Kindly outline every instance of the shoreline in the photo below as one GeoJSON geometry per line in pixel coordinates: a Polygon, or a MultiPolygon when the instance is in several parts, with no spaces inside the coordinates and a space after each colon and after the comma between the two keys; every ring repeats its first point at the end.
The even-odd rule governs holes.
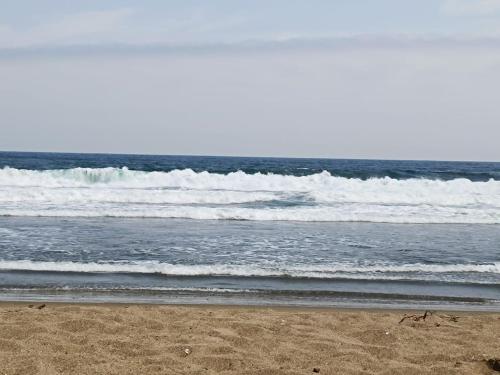
{"type": "Polygon", "coordinates": [[[0,299],[0,308],[7,306],[27,306],[31,305],[36,306],[40,305],[61,306],[98,307],[114,307],[119,308],[132,306],[141,307],[171,307],[201,309],[254,310],[280,310],[294,312],[308,311],[309,312],[337,311],[352,312],[395,313],[423,313],[426,311],[445,313],[479,314],[498,315],[500,320],[500,310],[476,309],[463,309],[443,306],[427,307],[426,306],[420,307],[416,306],[407,308],[396,305],[389,307],[385,305],[380,306],[332,305],[264,304],[213,303],[175,303],[163,302],[103,301],[61,301],[39,298],[41,299],[32,299],[18,300],[0,299]]]}
{"type": "Polygon", "coordinates": [[[480,312],[435,311],[424,316],[424,310],[397,310],[278,306],[129,304],[107,303],[8,302],[0,300],[0,372],[7,374],[71,374],[75,373],[126,374],[146,373],[151,374],[249,374],[294,375],[312,373],[315,368],[322,374],[494,374],[487,366],[487,359],[500,358],[496,332],[500,331],[500,313],[480,312]]]}

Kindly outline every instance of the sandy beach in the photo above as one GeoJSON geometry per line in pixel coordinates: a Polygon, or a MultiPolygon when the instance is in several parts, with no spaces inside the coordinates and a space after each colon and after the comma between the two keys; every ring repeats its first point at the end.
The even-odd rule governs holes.
{"type": "Polygon", "coordinates": [[[498,335],[500,331],[500,313],[434,312],[423,319],[422,312],[362,310],[274,308],[255,307],[81,304],[1,303],[0,308],[0,374],[294,374],[318,373],[323,374],[494,374],[485,361],[491,358],[500,358],[498,335]],[[400,322],[405,314],[414,315],[400,322]]]}

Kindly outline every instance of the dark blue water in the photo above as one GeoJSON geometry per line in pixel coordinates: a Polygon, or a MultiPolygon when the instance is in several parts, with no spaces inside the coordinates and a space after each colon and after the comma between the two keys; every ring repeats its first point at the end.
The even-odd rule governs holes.
{"type": "Polygon", "coordinates": [[[299,176],[308,175],[327,171],[336,176],[366,179],[372,177],[389,177],[397,179],[423,178],[449,180],[459,178],[464,178],[474,181],[500,180],[500,162],[460,162],[438,161],[409,161],[387,160],[288,158],[230,157],[208,156],[178,156],[90,154],[42,153],[10,152],[0,152],[0,168],[7,166],[15,168],[38,170],[80,168],[96,168],[111,167],[120,168],[126,165],[129,169],[143,171],[160,171],[167,172],[177,169],[191,169],[197,172],[205,171],[225,174],[240,170],[246,173],[270,173],[299,176]]]}
{"type": "Polygon", "coordinates": [[[328,305],[500,309],[500,163],[304,159],[16,153],[0,153],[0,299],[31,299],[168,302],[328,305]]]}

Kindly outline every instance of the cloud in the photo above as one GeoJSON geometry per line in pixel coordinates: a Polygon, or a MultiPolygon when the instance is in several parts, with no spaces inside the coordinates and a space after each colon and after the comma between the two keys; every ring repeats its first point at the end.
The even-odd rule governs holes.
{"type": "Polygon", "coordinates": [[[86,35],[112,31],[118,27],[128,18],[133,14],[133,10],[129,8],[112,10],[83,12],[64,16],[61,20],[41,28],[42,33],[53,38],[63,38],[86,35]]]}
{"type": "Polygon", "coordinates": [[[277,54],[289,51],[323,51],[338,52],[348,50],[411,50],[432,49],[437,50],[449,48],[468,49],[500,49],[500,35],[494,34],[487,36],[454,36],[432,35],[426,36],[404,35],[354,34],[334,37],[288,38],[274,38],[255,40],[247,40],[229,43],[195,43],[191,42],[173,43],[105,43],[88,44],[88,43],[41,45],[4,48],[0,47],[0,59],[8,59],[12,58],[21,59],[78,57],[143,56],[161,56],[214,55],[263,54],[277,54]]]}
{"type": "Polygon", "coordinates": [[[452,15],[485,15],[500,14],[500,0],[445,0],[442,7],[442,11],[447,14],[452,15]]]}
{"type": "Polygon", "coordinates": [[[124,26],[125,22],[134,13],[132,9],[128,8],[121,8],[112,10],[80,12],[66,15],[55,21],[35,26],[29,29],[21,30],[16,29],[9,25],[4,24],[0,26],[0,47],[7,48],[23,47],[41,45],[68,44],[72,44],[80,42],[91,43],[104,34],[112,35],[118,31],[124,26]]]}
{"type": "Polygon", "coordinates": [[[15,24],[0,24],[0,49],[4,48],[57,47],[72,45],[139,44],[191,43],[195,41],[201,42],[211,40],[224,40],[235,40],[232,31],[248,22],[242,14],[219,14],[200,8],[191,9],[187,12],[164,14],[161,18],[161,22],[153,18],[145,22],[145,14],[144,9],[120,8],[100,11],[87,11],[63,15],[56,19],[21,29],[15,24]]]}

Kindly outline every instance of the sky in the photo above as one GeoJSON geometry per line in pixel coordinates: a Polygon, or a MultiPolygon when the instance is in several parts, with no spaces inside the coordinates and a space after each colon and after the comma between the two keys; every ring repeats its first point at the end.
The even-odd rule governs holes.
{"type": "Polygon", "coordinates": [[[308,0],[227,1],[99,0],[20,0],[14,1],[0,0],[0,150],[33,151],[264,156],[500,161],[500,0],[308,0]]]}

